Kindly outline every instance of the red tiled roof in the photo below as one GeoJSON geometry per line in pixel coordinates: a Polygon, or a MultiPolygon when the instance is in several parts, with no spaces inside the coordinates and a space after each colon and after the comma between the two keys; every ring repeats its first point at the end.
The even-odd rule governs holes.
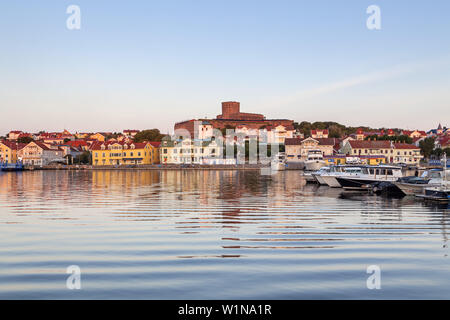
{"type": "Polygon", "coordinates": [[[319,145],[330,145],[334,146],[336,143],[336,139],[334,138],[313,138],[319,142],[319,145]]]}
{"type": "Polygon", "coordinates": [[[379,149],[381,148],[386,149],[391,147],[391,142],[389,141],[369,141],[363,140],[365,141],[355,140],[349,140],[348,142],[352,148],[361,149],[361,148],[370,149],[379,149]]]}
{"type": "Polygon", "coordinates": [[[23,148],[23,147],[27,145],[28,144],[14,142],[14,141],[5,140],[0,142],[9,148],[13,150],[19,150],[23,148]]]}
{"type": "Polygon", "coordinates": [[[400,143],[393,143],[395,149],[420,149],[420,148],[412,144],[400,143]]]}
{"type": "Polygon", "coordinates": [[[285,141],[285,145],[299,145],[302,143],[300,142],[304,140],[305,139],[297,138],[286,138],[285,141]]]}
{"type": "Polygon", "coordinates": [[[318,134],[316,133],[320,131],[324,134],[328,134],[328,129],[322,129],[324,130],[318,129],[313,129],[312,131],[311,129],[311,134],[318,134]]]}
{"type": "Polygon", "coordinates": [[[135,147],[135,149],[142,149],[148,144],[146,143],[136,143],[132,142],[130,143],[113,141],[109,142],[110,141],[105,142],[101,142],[97,141],[98,142],[95,142],[91,145],[90,150],[102,150],[101,147],[103,145],[105,146],[105,150],[107,150],[109,145],[113,145],[118,144],[122,146],[128,145],[127,146],[129,149],[133,144],[135,147]]]}
{"type": "Polygon", "coordinates": [[[161,143],[162,142],[149,142],[153,147],[158,148],[160,147],[161,143]]]}
{"type": "Polygon", "coordinates": [[[66,144],[72,147],[88,146],[88,143],[86,141],[82,140],[77,140],[73,141],[68,141],[66,144]]]}
{"type": "Polygon", "coordinates": [[[318,141],[318,144],[321,145],[328,145],[335,146],[337,142],[338,144],[339,142],[339,140],[335,138],[286,138],[285,141],[285,145],[300,145],[304,140],[311,139],[318,141]]]}

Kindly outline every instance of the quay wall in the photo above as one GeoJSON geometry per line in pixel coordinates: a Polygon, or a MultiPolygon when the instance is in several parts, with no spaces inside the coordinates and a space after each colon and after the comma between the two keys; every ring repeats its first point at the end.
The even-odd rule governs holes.
{"type": "Polygon", "coordinates": [[[130,165],[108,166],[77,165],[68,165],[38,166],[26,166],[25,169],[27,171],[40,170],[259,170],[262,168],[267,167],[267,165],[255,164],[231,165],[203,165],[193,164],[191,165],[187,164],[183,165],[179,164],[169,164],[161,165],[130,165]]]}

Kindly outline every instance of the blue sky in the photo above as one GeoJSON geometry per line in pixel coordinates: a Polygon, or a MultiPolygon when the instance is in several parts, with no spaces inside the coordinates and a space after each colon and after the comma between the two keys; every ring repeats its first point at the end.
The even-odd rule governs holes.
{"type": "Polygon", "coordinates": [[[360,125],[428,129],[439,124],[450,125],[450,2],[446,0],[426,1],[376,0],[260,1],[247,0],[137,1],[32,0],[28,1],[3,1],[0,5],[0,93],[1,119],[0,134],[16,129],[35,131],[40,129],[83,131],[158,128],[166,133],[175,122],[198,117],[214,117],[220,113],[220,101],[239,100],[243,111],[263,113],[269,118],[286,118],[298,121],[335,121],[350,125],[360,125]],[[73,3],[81,8],[81,30],[67,30],[66,25],[66,8],[73,3]],[[366,8],[373,3],[381,8],[381,30],[368,30],[366,26],[366,8]]]}

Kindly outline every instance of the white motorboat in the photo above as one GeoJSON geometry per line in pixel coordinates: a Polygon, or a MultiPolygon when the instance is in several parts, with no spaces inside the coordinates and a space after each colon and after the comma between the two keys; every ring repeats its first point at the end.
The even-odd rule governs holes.
{"type": "Polygon", "coordinates": [[[307,158],[305,161],[305,170],[308,171],[316,171],[318,170],[322,167],[326,166],[326,162],[324,161],[323,154],[321,150],[310,150],[308,153],[307,158]]]}
{"type": "MultiPolygon", "coordinates": [[[[444,178],[444,170],[438,169],[433,169],[425,171],[420,177],[411,176],[413,177],[406,177],[402,178],[395,182],[393,182],[397,188],[398,188],[406,195],[410,195],[423,194],[426,188],[430,188],[437,187],[441,185],[444,178]]],[[[448,173],[446,177],[450,176],[448,173]]]]}
{"type": "Polygon", "coordinates": [[[303,171],[302,175],[301,175],[305,181],[310,183],[315,182],[317,181],[313,175],[312,176],[312,172],[304,171],[303,171]]]}
{"type": "Polygon", "coordinates": [[[316,180],[320,185],[327,185],[327,183],[322,179],[322,175],[323,175],[330,172],[330,167],[323,167],[316,171],[311,173],[311,174],[316,180]]]}
{"type": "Polygon", "coordinates": [[[326,172],[321,175],[322,180],[330,187],[335,188],[342,188],[341,184],[337,181],[336,177],[341,176],[354,176],[359,174],[362,173],[362,169],[360,166],[344,165],[336,165],[338,166],[334,166],[330,167],[330,171],[326,172]]]}
{"type": "Polygon", "coordinates": [[[274,171],[281,171],[286,169],[286,157],[285,153],[281,153],[281,152],[272,157],[271,162],[271,170],[274,171]]]}
{"type": "Polygon", "coordinates": [[[443,163],[443,167],[442,171],[443,173],[440,185],[439,186],[431,187],[424,188],[423,194],[417,194],[416,197],[419,197],[425,200],[430,200],[440,202],[449,202],[450,198],[450,184],[448,172],[449,167],[446,156],[444,153],[443,163]]]}
{"type": "Polygon", "coordinates": [[[403,177],[402,171],[401,167],[385,165],[372,166],[369,165],[360,167],[362,171],[350,176],[346,175],[340,176],[336,176],[337,180],[343,188],[348,189],[355,189],[359,190],[364,189],[368,189],[369,186],[374,183],[385,182],[394,182],[403,177]]]}

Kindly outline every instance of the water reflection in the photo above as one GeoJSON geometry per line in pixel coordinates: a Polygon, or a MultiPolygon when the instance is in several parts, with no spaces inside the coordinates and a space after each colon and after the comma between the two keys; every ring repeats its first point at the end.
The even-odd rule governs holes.
{"type": "Polygon", "coordinates": [[[410,287],[428,287],[428,297],[449,297],[448,238],[448,206],[426,204],[411,198],[391,199],[307,184],[296,171],[281,172],[273,176],[262,176],[256,171],[99,171],[42,171],[0,174],[0,231],[5,239],[0,245],[0,297],[34,297],[42,294],[46,297],[68,297],[68,293],[58,283],[64,276],[64,268],[70,264],[80,264],[88,270],[90,289],[83,292],[83,297],[107,297],[124,298],[123,293],[113,291],[124,284],[131,285],[125,297],[168,298],[209,298],[220,291],[220,298],[302,298],[371,297],[365,286],[365,265],[382,263],[393,286],[384,290],[384,298],[411,297],[410,287]],[[114,274],[116,283],[103,278],[114,274]],[[39,277],[44,266],[46,279],[39,277]],[[340,291],[339,297],[329,293],[340,291]],[[338,285],[334,280],[338,278],[343,281],[338,285]],[[178,279],[181,271],[185,280],[178,279]]]}

